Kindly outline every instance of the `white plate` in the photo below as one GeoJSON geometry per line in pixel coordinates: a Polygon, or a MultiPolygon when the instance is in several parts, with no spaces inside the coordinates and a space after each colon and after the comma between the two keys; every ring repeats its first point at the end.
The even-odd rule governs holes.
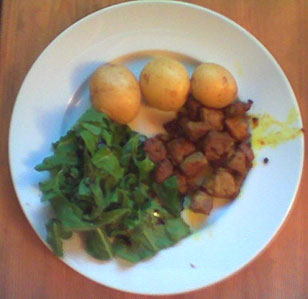
{"type": "MultiPolygon", "coordinates": [[[[233,73],[239,85],[240,99],[254,99],[253,112],[268,112],[283,121],[291,108],[298,110],[297,102],[289,83],[278,64],[262,44],[236,23],[212,11],[196,6],[179,2],[160,1],[147,1],[121,4],[94,13],[71,26],[49,45],[34,64],[21,87],[14,109],[10,131],[9,149],[12,178],[21,205],[30,223],[41,239],[45,239],[45,224],[50,209],[40,202],[38,183],[47,176],[34,170],[34,166],[51,153],[50,144],[59,138],[85,109],[89,103],[88,98],[87,79],[98,66],[105,62],[119,59],[130,67],[137,76],[148,58],[149,53],[139,53],[150,49],[154,54],[159,49],[181,54],[177,57],[184,61],[191,71],[197,61],[211,61],[223,65],[233,73]]],[[[303,164],[303,136],[273,149],[267,149],[259,153],[259,157],[269,156],[270,162],[266,167],[259,163],[251,172],[245,183],[243,195],[231,204],[213,213],[209,220],[209,224],[196,235],[187,238],[175,246],[162,251],[154,258],[130,267],[116,261],[100,262],[89,257],[84,251],[80,240],[76,237],[65,244],[65,263],[88,278],[110,287],[130,292],[148,294],[171,294],[185,292],[207,286],[227,277],[247,264],[269,243],[284,221],[292,205],[298,186],[303,164]]],[[[303,122],[299,119],[296,124],[300,128],[303,122]]]]}

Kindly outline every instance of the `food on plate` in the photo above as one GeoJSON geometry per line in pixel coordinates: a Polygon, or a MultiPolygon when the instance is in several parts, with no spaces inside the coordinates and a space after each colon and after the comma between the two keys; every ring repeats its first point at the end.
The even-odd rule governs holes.
{"type": "Polygon", "coordinates": [[[107,113],[110,118],[115,121],[122,124],[127,124],[135,118],[139,110],[141,101],[141,93],[139,84],[133,73],[129,69],[122,65],[110,64],[106,64],[96,70],[90,80],[90,90],[92,103],[96,110],[107,113]]]}
{"type": "Polygon", "coordinates": [[[164,111],[177,111],[185,104],[190,87],[190,82],[189,75],[184,65],[174,59],[166,57],[158,57],[150,61],[143,69],[140,76],[140,82],[141,90],[146,100],[151,106],[164,111]]]}
{"type": "Polygon", "coordinates": [[[94,107],[85,112],[70,131],[53,144],[53,155],[44,159],[42,163],[36,166],[37,171],[49,171],[50,178],[39,184],[44,200],[50,203],[55,216],[47,224],[47,242],[58,256],[63,256],[62,240],[70,238],[73,233],[82,233],[87,252],[95,258],[103,260],[119,257],[134,263],[153,256],[162,249],[171,246],[191,233],[190,227],[181,217],[184,206],[194,212],[209,215],[217,198],[235,199],[252,165],[254,155],[249,142],[250,130],[247,112],[252,104],[252,100],[246,103],[239,101],[233,102],[237,92],[236,84],[231,74],[221,67],[213,64],[203,64],[194,73],[192,81],[195,87],[188,96],[190,81],[185,67],[174,59],[161,57],[153,60],[143,69],[140,78],[141,89],[147,101],[156,108],[167,111],[178,110],[176,118],[164,124],[166,133],[148,138],[130,129],[126,124],[134,118],[139,111],[141,94],[136,78],[125,66],[108,64],[97,69],[90,80],[91,99],[94,107]],[[228,81],[221,85],[219,81],[228,81]]]}
{"type": "Polygon", "coordinates": [[[190,200],[189,208],[196,213],[210,214],[215,198],[233,199],[237,196],[244,181],[252,165],[254,155],[249,142],[250,133],[248,116],[246,112],[251,108],[252,101],[245,102],[237,101],[223,109],[212,109],[204,106],[191,95],[185,105],[178,113],[175,119],[165,124],[167,134],[155,136],[146,141],[145,150],[152,161],[156,163],[154,180],[159,183],[163,183],[168,177],[175,175],[178,180],[180,193],[187,196],[190,200]]]}
{"type": "Polygon", "coordinates": [[[195,98],[204,105],[208,107],[215,108],[223,108],[231,104],[237,97],[238,89],[237,84],[234,78],[230,72],[226,69],[218,64],[212,63],[202,63],[197,67],[193,73],[192,77],[191,82],[192,93],[195,98]]]}
{"type": "Polygon", "coordinates": [[[190,234],[190,228],[182,219],[180,214],[183,207],[183,199],[178,190],[178,183],[175,175],[166,174],[168,163],[162,151],[156,141],[147,146],[146,137],[131,130],[128,126],[115,123],[105,114],[91,109],[84,113],[75,127],[53,145],[53,155],[44,159],[42,163],[37,166],[36,171],[50,171],[50,178],[40,184],[40,188],[43,193],[43,200],[48,201],[52,207],[55,217],[48,222],[47,227],[48,234],[47,242],[58,256],[63,256],[62,240],[70,238],[73,233],[82,233],[85,240],[85,246],[88,253],[98,259],[107,260],[113,257],[119,257],[134,263],[154,255],[162,249],[171,246],[181,239],[190,234]],[[156,180],[163,183],[155,183],[152,178],[155,165],[149,158],[145,151],[146,147],[155,147],[155,151],[162,152],[163,156],[152,155],[155,161],[161,161],[162,173],[162,178],[156,180]]]}

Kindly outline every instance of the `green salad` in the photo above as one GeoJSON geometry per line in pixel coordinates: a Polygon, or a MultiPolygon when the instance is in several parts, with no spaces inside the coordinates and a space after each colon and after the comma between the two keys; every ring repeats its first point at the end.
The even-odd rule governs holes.
{"type": "Polygon", "coordinates": [[[70,238],[73,233],[80,233],[84,241],[87,252],[92,256],[101,260],[107,260],[115,257],[119,257],[133,263],[153,256],[162,249],[171,246],[191,233],[189,227],[182,219],[180,214],[183,207],[183,196],[179,193],[177,180],[174,175],[159,185],[152,180],[152,172],[155,166],[144,151],[143,145],[146,137],[131,130],[128,126],[118,124],[110,120],[106,114],[97,112],[91,108],[83,114],[75,126],[69,132],[53,145],[53,155],[44,159],[42,163],[36,166],[36,171],[49,171],[50,175],[49,179],[40,183],[40,188],[43,194],[43,200],[50,204],[55,216],[47,222],[47,241],[56,255],[63,256],[63,240],[70,238]]]}

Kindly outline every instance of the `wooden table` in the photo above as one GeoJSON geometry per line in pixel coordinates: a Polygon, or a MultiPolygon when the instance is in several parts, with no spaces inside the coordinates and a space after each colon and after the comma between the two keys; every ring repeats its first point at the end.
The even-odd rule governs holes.
{"type": "MultiPolygon", "coordinates": [[[[122,1],[95,0],[4,0],[2,4],[1,22],[0,79],[0,190],[0,298],[146,298],[144,297],[120,292],[97,284],[76,273],[51,254],[38,238],[30,226],[21,210],[14,191],[9,172],[7,145],[10,118],[17,93],[24,78],[32,64],[46,46],[62,31],[76,21],[94,11],[122,1]]],[[[176,298],[308,298],[308,286],[307,282],[308,272],[308,201],[306,188],[308,180],[308,163],[306,159],[302,181],[294,207],[281,231],[267,249],[245,268],[231,277],[211,287],[191,293],[182,295],[176,298]]],[[[270,50],[284,70],[292,85],[298,100],[305,126],[308,121],[308,0],[199,0],[189,1],[211,9],[232,19],[252,33],[270,50]]],[[[308,154],[306,145],[305,152],[308,154]]]]}

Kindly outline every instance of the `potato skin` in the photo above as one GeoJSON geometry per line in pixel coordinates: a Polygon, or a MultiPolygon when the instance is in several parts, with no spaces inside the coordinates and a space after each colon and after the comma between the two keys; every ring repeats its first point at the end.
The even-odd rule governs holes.
{"type": "Polygon", "coordinates": [[[144,95],[145,99],[151,106],[164,111],[175,111],[180,109],[184,104],[187,98],[190,87],[190,82],[188,73],[185,67],[179,62],[171,58],[165,57],[157,57],[150,61],[143,69],[140,76],[140,83],[142,94],[144,95]]]}
{"type": "Polygon", "coordinates": [[[195,70],[192,76],[191,82],[192,92],[193,96],[204,105],[209,107],[216,108],[221,108],[225,107],[233,102],[237,97],[238,89],[237,84],[234,78],[230,72],[226,69],[218,64],[212,63],[203,63],[198,66],[195,70]]]}
{"type": "Polygon", "coordinates": [[[90,80],[90,89],[92,104],[96,110],[107,113],[110,118],[115,121],[122,124],[127,124],[135,118],[139,110],[141,102],[141,93],[138,81],[132,72],[124,66],[113,64],[106,64],[96,70],[90,80]]]}

